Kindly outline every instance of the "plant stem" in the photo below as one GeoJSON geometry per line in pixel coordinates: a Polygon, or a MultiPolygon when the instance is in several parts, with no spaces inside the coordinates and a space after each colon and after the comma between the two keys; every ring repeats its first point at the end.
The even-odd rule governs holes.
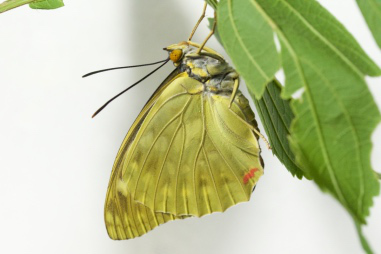
{"type": "Polygon", "coordinates": [[[23,5],[31,3],[37,1],[35,0],[9,0],[0,4],[0,13],[2,13],[4,12],[23,5]]]}

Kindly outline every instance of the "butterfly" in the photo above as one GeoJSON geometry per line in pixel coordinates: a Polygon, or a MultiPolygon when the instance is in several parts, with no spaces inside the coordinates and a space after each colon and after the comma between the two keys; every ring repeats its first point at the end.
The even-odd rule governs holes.
{"type": "Polygon", "coordinates": [[[112,171],[107,192],[104,212],[106,228],[110,238],[117,240],[134,238],[144,234],[161,224],[174,220],[192,217],[199,217],[216,212],[222,212],[232,206],[249,200],[252,192],[258,180],[263,173],[263,167],[258,140],[260,135],[255,118],[248,101],[238,89],[239,83],[239,74],[229,66],[222,56],[212,49],[200,45],[190,41],[171,45],[165,48],[176,68],[160,85],[145,105],[128,132],[118,152],[112,171]]]}
{"type": "Polygon", "coordinates": [[[160,85],[143,108],[128,132],[115,159],[107,191],[104,213],[106,228],[111,239],[117,240],[130,239],[144,235],[156,227],[169,221],[194,217],[199,217],[216,212],[223,212],[230,207],[249,200],[258,180],[263,174],[263,163],[258,142],[259,136],[269,145],[265,138],[260,134],[254,114],[250,107],[249,102],[239,90],[239,75],[224,59],[220,54],[205,45],[216,29],[216,14],[211,32],[201,45],[190,40],[206,13],[206,1],[202,13],[188,40],[164,48],[169,54],[168,59],[154,63],[100,70],[86,74],[83,77],[110,70],[151,65],[162,63],[159,67],[111,99],[95,112],[93,117],[106,107],[111,101],[141,82],[171,60],[176,68],[160,85]]]}

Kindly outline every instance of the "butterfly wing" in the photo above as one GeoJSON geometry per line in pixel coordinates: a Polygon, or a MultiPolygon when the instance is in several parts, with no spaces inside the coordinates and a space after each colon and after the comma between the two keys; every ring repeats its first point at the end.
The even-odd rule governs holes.
{"type": "Polygon", "coordinates": [[[108,199],[105,216],[105,220],[108,233],[110,237],[115,240],[131,239],[142,235],[148,232],[158,226],[169,221],[186,218],[186,216],[176,216],[169,214],[158,212],[154,212],[143,204],[139,203],[132,199],[132,195],[127,192],[120,192],[114,188],[109,191],[112,198],[108,199]]]}
{"type": "Polygon", "coordinates": [[[125,154],[134,140],[141,125],[157,99],[165,89],[175,78],[184,75],[180,73],[179,69],[175,69],[159,87],[151,97],[137,118],[127,134],[122,144],[115,161],[110,179],[106,198],[105,209],[105,224],[110,238],[117,240],[126,239],[130,239],[144,234],[159,225],[172,220],[186,218],[183,216],[174,216],[170,214],[160,213],[154,212],[142,204],[135,201],[127,189],[120,185],[121,181],[122,169],[125,154]]]}
{"type": "Polygon", "coordinates": [[[120,154],[125,159],[117,166],[122,175],[114,181],[124,190],[128,190],[134,200],[148,207],[151,211],[172,214],[176,216],[201,216],[215,212],[222,212],[235,204],[249,200],[253,189],[258,179],[264,173],[260,161],[258,141],[251,129],[240,118],[244,119],[248,122],[252,121],[253,115],[246,99],[240,94],[229,109],[230,94],[216,94],[205,92],[203,84],[192,78],[183,76],[175,79],[165,89],[147,114],[130,146],[120,154]]]}

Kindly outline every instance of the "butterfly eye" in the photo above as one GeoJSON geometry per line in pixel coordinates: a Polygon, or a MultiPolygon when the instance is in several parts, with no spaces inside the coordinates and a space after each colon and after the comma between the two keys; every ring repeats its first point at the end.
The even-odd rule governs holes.
{"type": "Polygon", "coordinates": [[[183,53],[181,49],[176,49],[172,51],[171,51],[169,55],[170,60],[171,60],[175,63],[179,62],[181,60],[183,53]]]}

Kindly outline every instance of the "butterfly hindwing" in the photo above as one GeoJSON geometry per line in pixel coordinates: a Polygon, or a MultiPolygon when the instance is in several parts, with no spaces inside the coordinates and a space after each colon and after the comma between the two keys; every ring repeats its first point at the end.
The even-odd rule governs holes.
{"type": "Polygon", "coordinates": [[[174,80],[163,92],[149,111],[128,150],[118,156],[126,157],[120,165],[122,177],[115,180],[122,186],[127,189],[135,201],[143,204],[154,212],[161,212],[181,216],[201,216],[215,212],[221,212],[238,203],[248,201],[255,184],[263,172],[259,157],[259,149],[257,140],[251,129],[237,118],[246,119],[247,115],[239,102],[235,101],[229,110],[229,94],[225,95],[205,92],[203,84],[191,77],[182,77],[174,80]]]}

